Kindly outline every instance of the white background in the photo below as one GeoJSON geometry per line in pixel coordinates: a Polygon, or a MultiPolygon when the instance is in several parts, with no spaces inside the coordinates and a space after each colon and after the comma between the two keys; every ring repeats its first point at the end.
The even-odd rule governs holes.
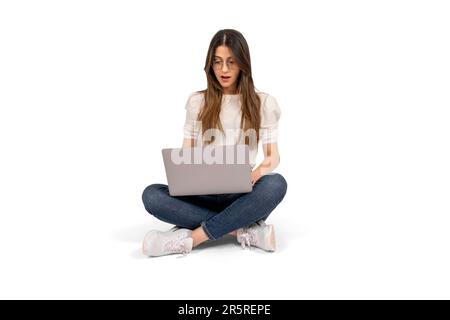
{"type": "Polygon", "coordinates": [[[0,298],[65,298],[213,299],[220,298],[279,299],[345,299],[450,298],[449,252],[450,204],[450,125],[450,5],[445,1],[226,1],[1,1],[0,10],[0,298]],[[268,221],[275,225],[279,249],[276,253],[242,250],[233,239],[226,238],[193,251],[187,258],[173,256],[149,259],[140,254],[141,241],[147,230],[170,228],[147,213],[140,200],[143,189],[151,183],[166,183],[160,148],[181,146],[186,101],[190,93],[207,87],[203,69],[209,43],[213,35],[222,28],[238,29],[246,37],[251,52],[253,76],[256,88],[274,95],[282,111],[279,141],[281,164],[276,170],[288,180],[288,193],[268,221]]]}

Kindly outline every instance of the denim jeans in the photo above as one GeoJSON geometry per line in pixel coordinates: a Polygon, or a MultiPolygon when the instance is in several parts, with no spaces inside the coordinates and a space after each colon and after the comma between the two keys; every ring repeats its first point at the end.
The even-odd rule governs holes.
{"type": "Polygon", "coordinates": [[[261,177],[253,186],[253,190],[248,193],[233,193],[209,195],[181,196],[170,196],[167,184],[153,184],[145,188],[142,197],[145,208],[148,212],[160,220],[183,228],[194,229],[201,226],[210,240],[215,240],[230,232],[249,225],[261,219],[265,220],[285,196],[287,189],[287,182],[281,174],[272,172],[261,177]]]}

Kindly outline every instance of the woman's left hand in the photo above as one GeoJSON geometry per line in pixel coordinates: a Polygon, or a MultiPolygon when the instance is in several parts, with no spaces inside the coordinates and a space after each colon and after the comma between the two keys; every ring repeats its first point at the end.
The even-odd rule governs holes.
{"type": "Polygon", "coordinates": [[[251,172],[251,180],[253,186],[257,181],[258,180],[261,178],[260,170],[258,169],[257,169],[251,172]]]}

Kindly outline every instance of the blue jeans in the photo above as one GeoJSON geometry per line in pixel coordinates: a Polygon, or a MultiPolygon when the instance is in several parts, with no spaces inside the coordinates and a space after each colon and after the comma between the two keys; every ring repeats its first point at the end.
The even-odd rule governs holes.
{"type": "Polygon", "coordinates": [[[230,232],[249,225],[262,219],[266,219],[285,196],[287,189],[287,182],[280,173],[270,173],[263,176],[255,183],[251,192],[247,193],[236,193],[209,195],[181,196],[170,196],[167,184],[153,184],[145,188],[142,197],[145,208],[148,212],[160,220],[172,224],[185,228],[194,229],[201,226],[210,240],[215,240],[230,232]]]}

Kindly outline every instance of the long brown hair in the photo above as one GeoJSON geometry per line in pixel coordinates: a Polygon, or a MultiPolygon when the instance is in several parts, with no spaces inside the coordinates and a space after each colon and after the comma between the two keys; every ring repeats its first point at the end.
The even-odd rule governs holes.
{"type": "MultiPolygon", "coordinates": [[[[249,129],[254,129],[256,133],[256,145],[259,141],[259,133],[261,118],[260,114],[261,102],[260,98],[256,92],[252,78],[250,54],[248,45],[244,37],[239,31],[232,29],[224,29],[218,31],[213,37],[210,43],[204,68],[207,78],[207,90],[197,91],[204,94],[204,105],[202,110],[198,116],[198,120],[202,122],[202,136],[207,129],[217,128],[224,132],[223,128],[220,121],[220,113],[223,94],[223,88],[215,76],[212,64],[216,48],[223,45],[230,49],[236,61],[240,71],[237,81],[237,92],[240,96],[242,113],[240,128],[245,132],[249,129]]],[[[249,137],[245,135],[245,144],[249,144],[249,137]]],[[[212,143],[215,139],[214,135],[210,141],[203,141],[206,143],[212,143]]]]}

